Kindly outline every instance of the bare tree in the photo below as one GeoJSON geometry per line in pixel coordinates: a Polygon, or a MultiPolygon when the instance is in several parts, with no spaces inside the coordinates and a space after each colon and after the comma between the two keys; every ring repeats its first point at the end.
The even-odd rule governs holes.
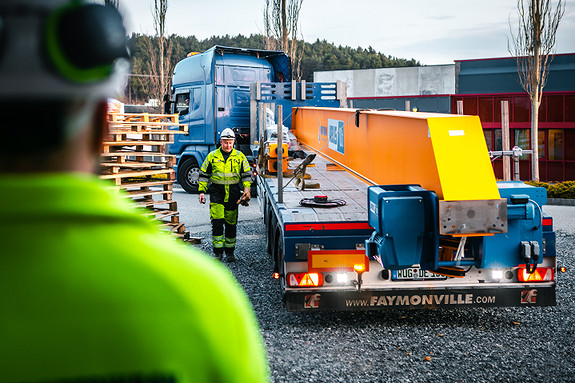
{"type": "Polygon", "coordinates": [[[264,13],[265,45],[267,49],[284,51],[290,57],[292,64],[292,77],[299,81],[301,78],[301,60],[303,53],[303,46],[299,47],[298,43],[299,25],[299,16],[303,0],[265,0],[266,2],[264,13]]]}
{"type": "Polygon", "coordinates": [[[553,57],[557,28],[565,10],[563,0],[558,0],[557,6],[553,9],[550,0],[517,0],[517,5],[519,18],[518,29],[515,36],[511,30],[512,44],[508,42],[508,48],[510,53],[517,58],[518,73],[521,85],[530,98],[531,104],[531,145],[533,152],[531,159],[531,172],[532,180],[539,181],[538,120],[543,89],[546,84],[549,66],[553,57]]]}
{"type": "Polygon", "coordinates": [[[171,70],[171,66],[169,58],[171,56],[172,46],[166,38],[165,31],[165,24],[168,7],[168,0],[154,0],[154,7],[152,10],[153,22],[158,48],[158,56],[156,60],[157,73],[155,78],[157,82],[156,87],[157,91],[156,96],[156,100],[162,100],[164,94],[168,93],[168,87],[169,81],[167,77],[171,70]]]}
{"type": "Polygon", "coordinates": [[[133,67],[134,75],[132,78],[136,86],[139,87],[148,99],[154,99],[158,101],[157,109],[161,112],[161,101],[169,89],[169,78],[171,71],[171,63],[169,58],[172,53],[172,45],[165,32],[165,24],[168,5],[168,0],[154,0],[154,4],[151,9],[153,18],[153,23],[155,32],[154,36],[142,35],[143,49],[147,54],[144,60],[133,60],[133,67]]]}

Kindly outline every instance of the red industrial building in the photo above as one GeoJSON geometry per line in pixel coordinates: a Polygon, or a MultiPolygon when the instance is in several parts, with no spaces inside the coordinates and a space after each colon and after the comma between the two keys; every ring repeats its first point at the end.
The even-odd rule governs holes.
{"type": "MultiPolygon", "coordinates": [[[[423,112],[443,112],[456,113],[458,101],[463,102],[463,114],[479,116],[484,130],[487,144],[489,150],[501,150],[501,101],[508,101],[509,109],[510,145],[527,149],[531,149],[530,130],[530,113],[531,107],[529,97],[522,89],[518,78],[515,58],[498,58],[494,59],[465,60],[455,61],[455,94],[443,95],[423,95],[388,97],[371,97],[351,98],[354,107],[404,109],[406,105],[423,112]]],[[[558,181],[575,180],[575,54],[561,54],[554,57],[549,69],[548,81],[545,87],[539,112],[539,139],[540,177],[541,181],[558,181]]],[[[520,161],[520,173],[522,179],[531,179],[530,156],[525,154],[520,161]]],[[[503,178],[502,159],[493,160],[496,177],[503,178]]]]}
{"type": "MultiPolygon", "coordinates": [[[[575,91],[571,92],[545,92],[542,98],[539,114],[539,155],[540,179],[546,181],[554,181],[575,180],[575,91]]],[[[531,149],[530,128],[530,100],[525,93],[476,94],[453,95],[451,99],[453,111],[457,110],[457,100],[463,100],[463,114],[479,115],[483,127],[487,145],[489,150],[501,150],[501,130],[502,124],[501,101],[508,101],[509,108],[510,136],[511,146],[518,146],[524,149],[531,149]]],[[[528,179],[530,175],[530,170],[529,156],[523,156],[520,162],[520,173],[523,179],[528,179]]],[[[502,178],[502,160],[494,160],[494,169],[497,177],[502,178]]]]}

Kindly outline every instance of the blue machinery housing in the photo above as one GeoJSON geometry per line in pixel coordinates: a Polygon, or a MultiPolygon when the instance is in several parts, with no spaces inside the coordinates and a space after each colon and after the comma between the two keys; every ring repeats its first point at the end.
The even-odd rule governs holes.
{"type": "Polygon", "coordinates": [[[427,191],[416,185],[393,185],[373,186],[368,188],[369,216],[369,223],[375,230],[366,243],[367,254],[379,260],[383,267],[392,270],[404,269],[416,264],[427,270],[437,270],[441,267],[475,266],[480,269],[492,269],[514,267],[523,262],[533,267],[543,259],[543,254],[555,257],[555,234],[552,230],[551,218],[544,215],[542,207],[547,201],[545,188],[529,186],[521,182],[499,182],[498,187],[502,198],[507,199],[507,232],[471,238],[466,256],[456,261],[440,261],[439,250],[443,240],[439,233],[438,198],[432,191],[427,191]]]}

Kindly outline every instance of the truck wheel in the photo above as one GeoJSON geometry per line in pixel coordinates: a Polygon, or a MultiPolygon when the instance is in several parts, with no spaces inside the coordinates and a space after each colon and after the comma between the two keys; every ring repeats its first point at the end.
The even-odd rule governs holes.
{"type": "Polygon", "coordinates": [[[194,194],[198,192],[199,180],[200,168],[195,158],[187,158],[182,164],[178,166],[178,181],[182,187],[186,192],[194,194]]]}

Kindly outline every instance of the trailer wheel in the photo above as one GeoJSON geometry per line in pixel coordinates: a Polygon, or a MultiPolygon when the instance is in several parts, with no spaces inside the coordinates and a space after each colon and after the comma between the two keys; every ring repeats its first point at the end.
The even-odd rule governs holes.
{"type": "Polygon", "coordinates": [[[251,185],[250,191],[252,199],[253,198],[258,196],[257,178],[253,178],[251,185]]]}
{"type": "Polygon", "coordinates": [[[270,207],[266,206],[266,209],[264,215],[264,219],[266,226],[266,238],[267,250],[268,254],[273,255],[273,250],[272,252],[273,246],[272,240],[273,236],[273,229],[274,225],[272,223],[271,215],[271,211],[270,207]]]}
{"type": "Polygon", "coordinates": [[[266,198],[263,198],[261,202],[262,211],[263,213],[264,225],[268,226],[269,222],[268,211],[268,203],[266,198]]]}
{"type": "Polygon", "coordinates": [[[279,230],[275,234],[274,259],[274,272],[278,272],[280,277],[280,292],[282,301],[286,300],[285,299],[285,290],[286,280],[283,247],[283,236],[279,230]]]}
{"type": "Polygon", "coordinates": [[[185,160],[178,168],[178,181],[184,190],[189,193],[194,194],[198,193],[199,179],[200,172],[200,168],[195,158],[192,157],[185,160]]]}

